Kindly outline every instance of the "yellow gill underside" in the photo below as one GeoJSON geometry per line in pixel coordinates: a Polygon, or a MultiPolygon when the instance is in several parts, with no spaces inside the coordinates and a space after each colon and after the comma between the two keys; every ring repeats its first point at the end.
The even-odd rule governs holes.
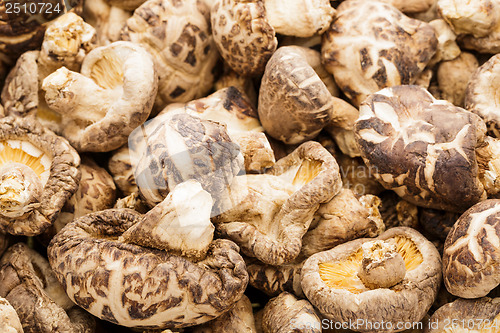
{"type": "Polygon", "coordinates": [[[43,187],[47,181],[50,174],[50,167],[52,162],[52,158],[29,142],[18,140],[8,140],[0,142],[0,167],[8,163],[15,162],[23,164],[31,168],[38,176],[41,179],[43,187]]]}
{"type": "MultiPolygon", "coordinates": [[[[319,264],[319,273],[321,278],[328,287],[335,289],[343,289],[356,294],[369,290],[358,277],[357,274],[362,262],[362,249],[360,248],[344,261],[325,263],[319,264]]],[[[418,267],[423,261],[423,257],[412,240],[403,236],[397,236],[393,238],[396,242],[397,252],[401,254],[405,263],[406,270],[410,271],[418,267]]]]}
{"type": "Polygon", "coordinates": [[[123,70],[123,63],[119,60],[118,56],[112,53],[113,52],[103,53],[103,56],[100,60],[96,61],[92,68],[90,76],[96,84],[105,89],[113,89],[123,84],[123,79],[124,75],[123,70]]]}

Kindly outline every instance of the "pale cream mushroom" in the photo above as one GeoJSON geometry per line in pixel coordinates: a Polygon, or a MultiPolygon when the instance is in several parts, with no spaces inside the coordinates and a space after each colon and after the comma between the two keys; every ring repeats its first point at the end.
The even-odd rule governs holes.
{"type": "Polygon", "coordinates": [[[404,13],[421,13],[430,10],[437,0],[409,0],[411,1],[403,0],[378,0],[384,2],[390,4],[395,7],[399,10],[404,13]]]}
{"type": "Polygon", "coordinates": [[[134,175],[133,165],[130,159],[130,153],[128,145],[126,145],[112,152],[112,154],[108,162],[108,169],[113,178],[113,180],[120,191],[126,196],[130,195],[138,191],[134,175]]]}
{"type": "Polygon", "coordinates": [[[131,42],[116,42],[107,46],[96,48],[86,56],[82,65],[81,73],[74,72],[62,67],[44,79],[42,87],[45,92],[45,98],[48,106],[62,116],[63,134],[77,150],[82,151],[103,152],[115,149],[126,143],[130,133],[147,119],[151,111],[158,86],[156,73],[151,55],[141,47],[131,42]]]}
{"type": "Polygon", "coordinates": [[[110,5],[111,1],[101,0],[85,0],[83,6],[83,11],[82,15],[86,21],[96,29],[97,38],[97,42],[100,47],[119,40],[121,31],[128,19],[132,16],[132,12],[114,5],[120,1],[114,1],[110,5]]]}
{"type": "Polygon", "coordinates": [[[458,57],[461,53],[460,49],[456,42],[456,35],[451,28],[445,21],[441,19],[437,19],[428,23],[434,28],[438,41],[437,50],[433,57],[427,66],[431,66],[438,63],[442,61],[447,61],[452,60],[458,57]]]}
{"type": "Polygon", "coordinates": [[[6,333],[24,333],[21,323],[17,314],[15,310],[5,298],[0,297],[0,331],[6,333]]]}
{"type": "Polygon", "coordinates": [[[472,53],[465,52],[461,52],[459,56],[455,59],[447,61],[443,61],[438,65],[437,78],[441,98],[447,100],[457,106],[464,107],[464,102],[466,94],[466,90],[469,82],[472,76],[479,66],[478,61],[472,53]]]}

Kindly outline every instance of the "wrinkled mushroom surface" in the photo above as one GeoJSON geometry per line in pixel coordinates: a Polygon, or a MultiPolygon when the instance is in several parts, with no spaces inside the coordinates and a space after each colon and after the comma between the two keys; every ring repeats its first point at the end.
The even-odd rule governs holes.
{"type": "MultiPolygon", "coordinates": [[[[403,227],[396,227],[385,232],[375,239],[358,239],[337,246],[330,250],[316,254],[307,259],[302,268],[302,288],[309,301],[327,318],[339,322],[363,320],[363,324],[356,326],[356,332],[371,332],[368,322],[390,322],[395,329],[397,322],[415,322],[422,319],[434,301],[441,281],[441,261],[437,248],[414,229],[403,227]]],[[[395,332],[386,325],[382,331],[395,332]]]]}
{"type": "Polygon", "coordinates": [[[211,243],[206,259],[196,263],[168,252],[121,242],[117,238],[140,220],[141,215],[131,210],[123,209],[119,210],[111,209],[84,216],[69,224],[53,238],[48,248],[49,261],[56,275],[66,290],[70,298],[77,304],[99,318],[128,327],[155,328],[179,328],[203,323],[220,315],[241,298],[248,281],[248,277],[243,259],[238,253],[238,248],[233,242],[226,240],[215,240],[211,243]]]}
{"type": "Polygon", "coordinates": [[[45,129],[33,119],[15,118],[10,116],[0,119],[0,230],[15,235],[27,235],[31,236],[39,234],[52,225],[65,203],[77,190],[80,177],[78,167],[80,163],[80,158],[77,153],[64,138],[60,137],[45,129]]]}
{"type": "Polygon", "coordinates": [[[500,258],[497,253],[497,246],[499,237],[498,224],[500,220],[500,199],[489,199],[475,205],[461,215],[449,233],[446,239],[443,252],[443,275],[445,286],[451,294],[465,298],[476,298],[485,296],[500,283],[500,258]]]}
{"type": "Polygon", "coordinates": [[[117,187],[123,194],[127,196],[133,193],[138,191],[138,187],[137,187],[132,163],[130,159],[130,153],[128,145],[126,145],[110,153],[112,154],[108,162],[108,169],[117,187]]]}
{"type": "Polygon", "coordinates": [[[7,333],[23,333],[23,328],[16,311],[5,298],[0,297],[0,331],[7,333]]]}

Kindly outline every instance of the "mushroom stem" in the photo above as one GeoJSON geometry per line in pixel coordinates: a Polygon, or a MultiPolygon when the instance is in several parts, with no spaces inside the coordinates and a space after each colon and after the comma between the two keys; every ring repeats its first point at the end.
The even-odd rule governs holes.
{"type": "Polygon", "coordinates": [[[393,286],[400,282],[404,279],[406,272],[405,263],[402,257],[397,251],[395,243],[377,240],[368,242],[362,245],[363,258],[361,266],[359,270],[358,275],[362,282],[368,287],[372,289],[381,288],[388,288],[393,286]]]}
{"type": "Polygon", "coordinates": [[[485,189],[488,197],[498,198],[500,190],[500,140],[487,136],[484,140],[483,144],[480,147],[476,148],[476,154],[478,165],[478,176],[485,189]]]}
{"type": "Polygon", "coordinates": [[[20,163],[10,162],[0,167],[0,214],[8,218],[19,218],[39,206],[39,199],[41,195],[43,187],[40,179],[32,169],[25,165],[20,163]]]}

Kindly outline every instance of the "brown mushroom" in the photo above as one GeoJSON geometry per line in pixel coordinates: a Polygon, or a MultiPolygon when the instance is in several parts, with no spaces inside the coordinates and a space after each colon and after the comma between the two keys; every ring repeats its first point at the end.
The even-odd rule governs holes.
{"type": "Polygon", "coordinates": [[[353,103],[357,107],[369,95],[385,87],[403,84],[412,84],[430,60],[436,51],[438,42],[433,27],[424,22],[408,18],[393,6],[377,1],[344,1],[337,9],[337,17],[324,35],[322,47],[322,58],[327,70],[332,73],[339,87],[353,103]]]}
{"type": "Polygon", "coordinates": [[[112,152],[112,154],[108,162],[108,169],[113,178],[113,180],[120,191],[126,196],[130,195],[138,191],[138,188],[134,176],[134,172],[132,163],[130,159],[130,153],[128,145],[126,145],[112,152]]]}
{"type": "Polygon", "coordinates": [[[73,302],[69,299],[64,290],[57,280],[46,259],[23,243],[17,243],[8,249],[0,261],[0,296],[6,298],[16,310],[25,333],[54,333],[58,332],[91,333],[95,331],[95,323],[93,318],[83,310],[74,307],[73,302]]]}
{"type": "Polygon", "coordinates": [[[439,85],[440,97],[448,101],[457,106],[464,107],[464,102],[466,94],[466,90],[469,82],[473,74],[479,66],[477,59],[473,54],[466,52],[462,52],[456,59],[442,62],[438,65],[437,76],[438,83],[439,85]]]}
{"type": "Polygon", "coordinates": [[[214,80],[214,68],[219,57],[210,29],[210,9],[204,1],[194,0],[179,1],[175,0],[150,0],[137,8],[122,30],[120,38],[129,41],[139,44],[152,54],[159,77],[159,87],[154,110],[159,111],[168,104],[174,102],[186,102],[204,96],[212,87],[214,80]]]}
{"type": "Polygon", "coordinates": [[[226,63],[237,73],[244,76],[257,76],[263,74],[266,63],[277,48],[278,42],[273,27],[269,24],[263,1],[218,0],[216,0],[211,9],[211,21],[214,41],[226,63]]]}
{"type": "Polygon", "coordinates": [[[236,177],[241,185],[235,186],[231,194],[233,202],[238,204],[212,219],[219,233],[235,241],[241,248],[244,254],[258,259],[267,264],[278,265],[289,262],[299,255],[302,244],[302,239],[321,203],[329,202],[341,189],[341,182],[337,164],[334,159],[318,142],[306,142],[298,147],[295,151],[280,160],[263,175],[249,175],[236,177]]]}
{"type": "Polygon", "coordinates": [[[66,201],[74,194],[77,189],[80,176],[78,168],[80,159],[76,151],[70,146],[66,140],[45,129],[33,119],[15,118],[10,116],[0,119],[0,230],[15,235],[24,235],[31,236],[39,234],[52,225],[66,201]]]}
{"type": "Polygon", "coordinates": [[[418,222],[421,227],[428,233],[436,238],[438,238],[443,241],[445,240],[449,232],[460,216],[461,214],[452,212],[448,212],[440,210],[430,209],[424,208],[420,208],[419,213],[418,222]]]}
{"type": "Polygon", "coordinates": [[[441,262],[439,254],[435,247],[419,233],[412,228],[398,227],[388,230],[375,239],[358,239],[339,245],[328,251],[318,253],[307,259],[302,268],[302,288],[309,301],[327,318],[336,322],[350,322],[355,323],[353,330],[361,332],[397,332],[405,330],[396,324],[400,322],[416,322],[422,319],[431,306],[436,296],[441,280],[441,262]]]}
{"type": "Polygon", "coordinates": [[[500,217],[500,199],[489,199],[473,206],[460,216],[449,233],[444,244],[443,257],[443,273],[444,283],[449,292],[454,295],[465,298],[476,298],[485,296],[499,284],[500,268],[500,260],[496,252],[499,244],[499,234],[497,230],[500,217]]]}
{"type": "Polygon", "coordinates": [[[133,11],[143,4],[146,0],[106,0],[106,1],[109,5],[118,7],[128,11],[133,11]]]}
{"type": "Polygon", "coordinates": [[[23,329],[21,323],[17,314],[15,310],[5,298],[0,297],[0,331],[6,333],[23,333],[23,329]]]}
{"type": "MultiPolygon", "coordinates": [[[[140,214],[128,209],[113,209],[89,214],[74,221],[62,229],[52,240],[48,248],[48,257],[57,277],[65,288],[70,298],[77,304],[99,318],[127,327],[154,328],[180,328],[204,323],[222,314],[241,298],[248,282],[248,277],[243,259],[238,253],[238,247],[229,240],[214,240],[210,245],[205,259],[195,262],[167,251],[125,243],[120,240],[120,236],[143,219],[140,214]]],[[[183,211],[184,217],[189,219],[190,212],[183,211]]],[[[159,238],[167,235],[159,230],[159,238]]],[[[166,237],[175,238],[175,233],[166,237]]]]}
{"type": "Polygon", "coordinates": [[[228,65],[224,64],[224,69],[222,74],[214,84],[214,89],[215,91],[219,90],[233,86],[237,88],[247,96],[252,106],[256,109],[257,103],[257,93],[252,79],[248,77],[240,75],[231,69],[228,65]]]}
{"type": "Polygon", "coordinates": [[[263,312],[262,324],[263,332],[268,333],[300,332],[304,333],[318,333],[322,332],[320,319],[309,301],[302,299],[301,301],[291,294],[286,292],[283,292],[278,296],[270,300],[266,305],[263,312]]]}
{"type": "Polygon", "coordinates": [[[485,137],[485,126],[480,117],[446,101],[436,100],[423,88],[416,86],[398,86],[384,89],[370,96],[360,108],[360,116],[355,125],[356,139],[366,164],[376,168],[375,176],[386,189],[392,189],[401,197],[409,202],[422,207],[461,212],[490,195],[498,194],[498,159],[496,155],[498,143],[485,137]]]}
{"type": "Polygon", "coordinates": [[[193,327],[192,333],[233,333],[237,332],[246,333],[256,333],[255,323],[252,306],[251,302],[247,296],[243,295],[243,297],[228,311],[215,319],[197,327],[193,327]]]}
{"type": "Polygon", "coordinates": [[[132,16],[132,12],[121,8],[115,5],[121,1],[118,1],[113,1],[112,5],[110,1],[102,0],[86,0],[83,4],[83,11],[82,15],[85,20],[96,29],[97,42],[100,47],[119,40],[121,31],[127,20],[132,16]]]}
{"type": "Polygon", "coordinates": [[[388,229],[400,226],[413,228],[419,230],[419,214],[418,207],[400,198],[397,194],[392,191],[384,191],[379,196],[381,202],[378,208],[381,216],[387,230],[388,229]]]}
{"type": "Polygon", "coordinates": [[[438,333],[471,332],[480,332],[489,333],[498,332],[498,328],[500,319],[500,298],[490,298],[486,297],[473,300],[458,299],[441,307],[433,313],[423,333],[438,333]]]}
{"type": "Polygon", "coordinates": [[[44,79],[42,87],[45,92],[45,99],[50,108],[62,115],[63,134],[77,150],[82,151],[102,152],[114,150],[126,143],[129,135],[135,128],[143,123],[149,116],[157,90],[157,77],[151,56],[141,47],[129,42],[116,42],[107,46],[94,49],[85,57],[80,74],[62,67],[44,79]]]}

